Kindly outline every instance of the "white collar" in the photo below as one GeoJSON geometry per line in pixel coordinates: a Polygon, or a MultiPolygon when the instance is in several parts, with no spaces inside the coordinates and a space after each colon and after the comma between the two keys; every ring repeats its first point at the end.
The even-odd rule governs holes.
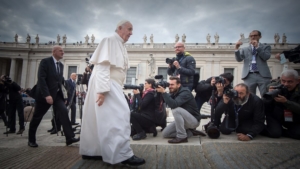
{"type": "Polygon", "coordinates": [[[115,33],[115,37],[124,44],[124,40],[122,39],[118,33],[115,33]]]}

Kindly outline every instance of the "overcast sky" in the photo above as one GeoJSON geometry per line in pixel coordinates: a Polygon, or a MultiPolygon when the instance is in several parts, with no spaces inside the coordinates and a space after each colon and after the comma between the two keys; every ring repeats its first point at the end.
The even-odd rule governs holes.
{"type": "Polygon", "coordinates": [[[31,42],[35,42],[35,37],[38,33],[41,42],[55,41],[58,33],[61,37],[66,33],[67,39],[67,43],[73,43],[79,41],[84,41],[85,36],[94,34],[96,43],[100,42],[102,38],[113,34],[117,24],[120,20],[125,19],[130,20],[133,25],[133,34],[128,42],[131,43],[143,43],[143,37],[146,33],[149,43],[149,36],[153,33],[154,39],[154,43],[173,43],[175,40],[175,35],[178,34],[181,41],[181,35],[186,34],[186,43],[206,43],[206,36],[209,32],[211,36],[211,42],[215,42],[213,36],[218,33],[220,43],[235,43],[240,37],[240,33],[244,33],[247,37],[251,31],[255,29],[260,30],[262,34],[261,42],[268,43],[274,43],[274,34],[278,32],[282,40],[282,33],[286,34],[288,43],[300,43],[300,0],[194,0],[90,0],[2,0],[0,2],[0,41],[4,42],[13,42],[16,32],[19,36],[19,42],[26,42],[27,32],[31,37],[31,42]]]}

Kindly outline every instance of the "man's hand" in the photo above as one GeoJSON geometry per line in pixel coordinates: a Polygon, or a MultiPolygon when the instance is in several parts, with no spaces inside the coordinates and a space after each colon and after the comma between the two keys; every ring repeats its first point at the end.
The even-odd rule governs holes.
{"type": "Polygon", "coordinates": [[[161,93],[165,93],[165,89],[161,86],[158,86],[156,89],[156,91],[161,93]]]}
{"type": "Polygon", "coordinates": [[[277,53],[275,56],[276,59],[280,61],[281,60],[280,53],[277,53]]]}
{"type": "Polygon", "coordinates": [[[235,49],[238,50],[240,46],[240,45],[244,44],[240,41],[238,41],[235,46],[235,49]]]}
{"type": "Polygon", "coordinates": [[[215,82],[215,77],[212,77],[211,82],[211,86],[214,86],[215,82]]]}
{"type": "Polygon", "coordinates": [[[277,86],[270,86],[268,92],[270,92],[276,89],[273,89],[277,86]]]}
{"type": "Polygon", "coordinates": [[[237,133],[237,136],[238,140],[243,141],[250,141],[251,140],[250,137],[241,133],[237,133]]]}
{"type": "Polygon", "coordinates": [[[100,93],[101,94],[97,94],[97,99],[96,104],[97,102],[98,106],[101,106],[103,103],[105,99],[105,95],[100,93]]]}
{"type": "Polygon", "coordinates": [[[47,103],[51,105],[53,104],[53,100],[52,96],[48,96],[45,98],[47,103]]]}
{"type": "Polygon", "coordinates": [[[283,95],[279,95],[273,99],[277,102],[283,103],[287,102],[287,101],[286,97],[282,96],[283,95]]]}
{"type": "Polygon", "coordinates": [[[222,96],[223,94],[224,89],[224,85],[221,83],[216,83],[216,85],[215,85],[217,89],[218,95],[218,96],[222,96]]]}
{"type": "Polygon", "coordinates": [[[134,95],[135,94],[139,94],[140,93],[139,90],[135,89],[136,90],[133,90],[134,95]]]}
{"type": "Polygon", "coordinates": [[[176,68],[176,69],[180,68],[180,65],[178,61],[174,61],[173,64],[176,68]]]}
{"type": "Polygon", "coordinates": [[[229,104],[228,103],[230,100],[230,98],[224,94],[223,95],[223,101],[225,104],[229,104]]]}
{"type": "Polygon", "coordinates": [[[250,42],[256,49],[258,47],[258,43],[257,40],[253,40],[250,42]]]}

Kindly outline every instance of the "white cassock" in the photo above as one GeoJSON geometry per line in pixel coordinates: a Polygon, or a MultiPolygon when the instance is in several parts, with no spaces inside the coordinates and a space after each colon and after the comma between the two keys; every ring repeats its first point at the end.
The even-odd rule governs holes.
{"type": "Polygon", "coordinates": [[[131,130],[130,123],[130,111],[122,89],[128,67],[128,56],[123,40],[116,32],[113,36],[103,39],[93,54],[90,63],[94,63],[94,69],[89,82],[88,91],[83,109],[82,124],[80,138],[80,155],[97,156],[102,156],[104,162],[115,164],[123,161],[133,156],[132,150],[130,147],[130,134],[131,130]],[[105,93],[105,98],[104,103],[99,107],[96,102],[97,98],[97,93],[105,93]]]}

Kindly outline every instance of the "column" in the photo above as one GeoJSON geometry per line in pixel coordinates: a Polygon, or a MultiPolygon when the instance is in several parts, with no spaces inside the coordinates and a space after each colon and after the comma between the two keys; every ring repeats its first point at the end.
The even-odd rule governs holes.
{"type": "Polygon", "coordinates": [[[204,79],[206,79],[212,76],[213,76],[212,71],[212,61],[206,61],[205,68],[204,69],[205,73],[204,71],[204,77],[205,75],[204,79]]]}
{"type": "Polygon", "coordinates": [[[213,76],[217,76],[222,73],[225,71],[223,69],[223,72],[222,70],[220,74],[220,61],[218,61],[214,60],[213,63],[213,70],[212,74],[213,76]]]}
{"type": "Polygon", "coordinates": [[[21,82],[20,86],[23,88],[24,88],[28,87],[26,86],[27,72],[28,63],[28,59],[23,59],[21,77],[21,82]]]}
{"type": "Polygon", "coordinates": [[[27,86],[31,88],[36,84],[36,80],[35,80],[36,78],[35,77],[37,73],[36,72],[37,60],[32,60],[34,59],[30,60],[30,67],[27,80],[27,86]]]}
{"type": "Polygon", "coordinates": [[[15,73],[16,59],[14,58],[12,58],[11,61],[10,74],[9,75],[14,82],[15,79],[15,73]]]}

